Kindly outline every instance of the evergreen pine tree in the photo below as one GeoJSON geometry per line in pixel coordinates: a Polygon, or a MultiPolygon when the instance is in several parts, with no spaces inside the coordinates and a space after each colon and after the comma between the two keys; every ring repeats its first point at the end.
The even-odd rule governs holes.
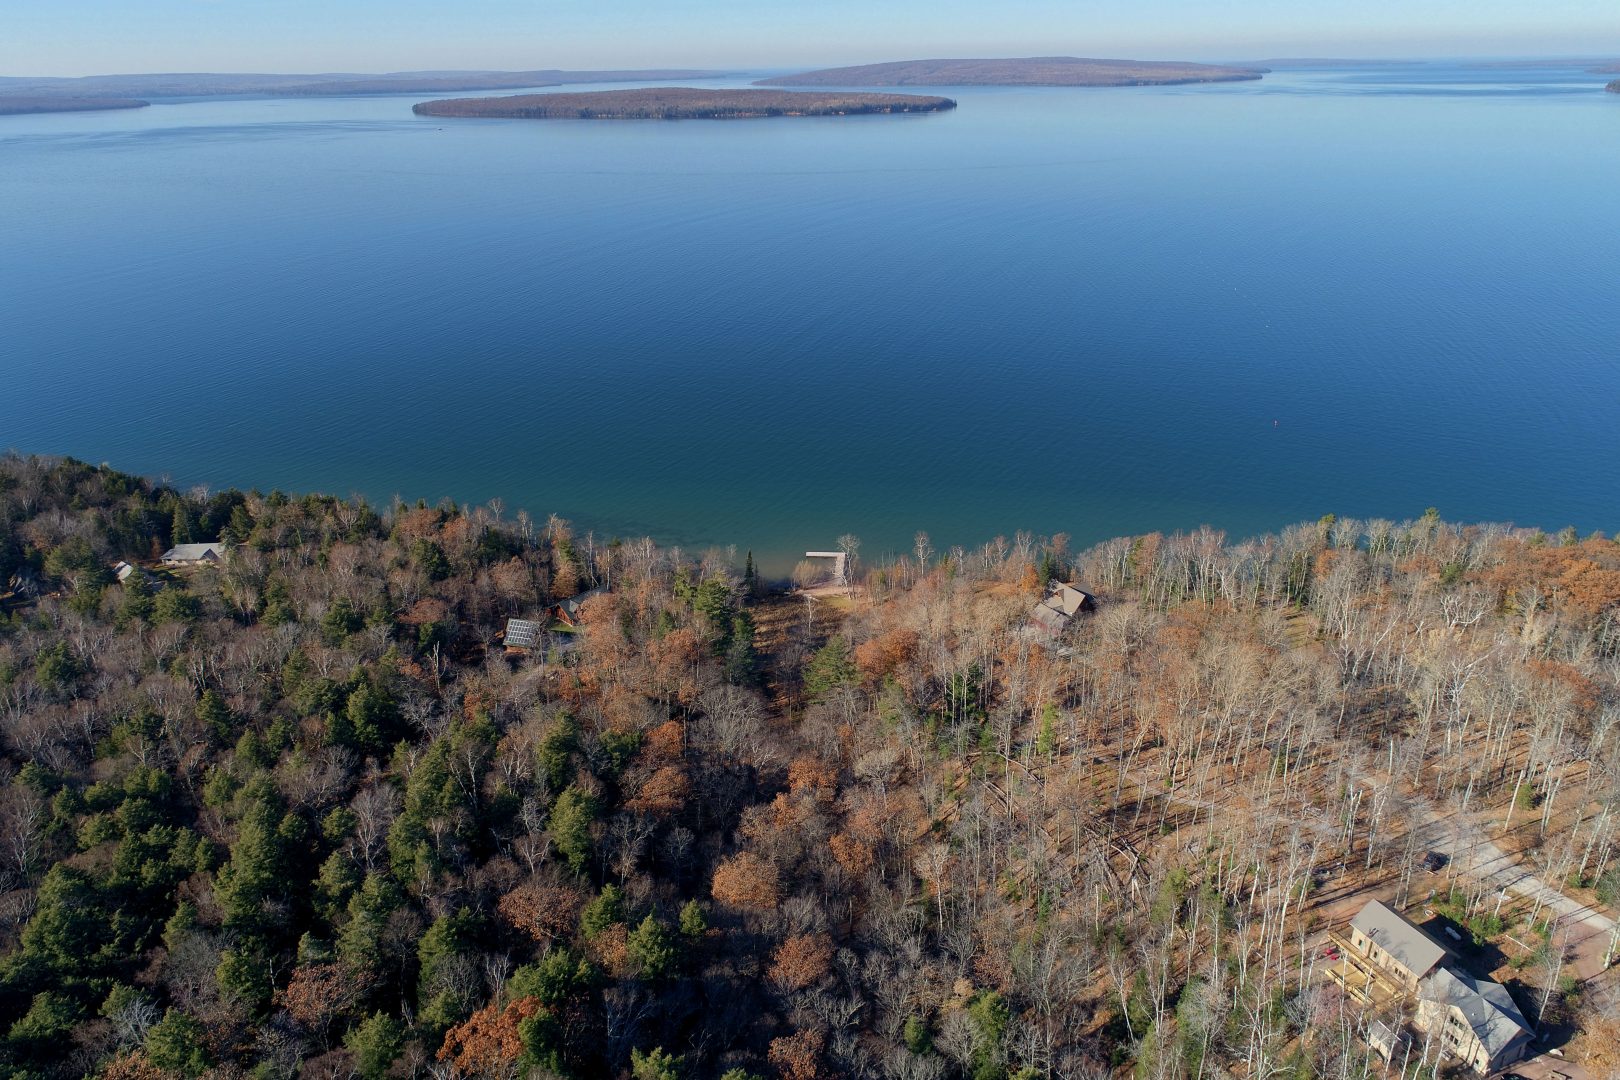
{"type": "Polygon", "coordinates": [[[177,501],[174,506],[171,522],[171,540],[173,544],[179,544],[195,542],[195,528],[192,516],[185,502],[177,501]]]}

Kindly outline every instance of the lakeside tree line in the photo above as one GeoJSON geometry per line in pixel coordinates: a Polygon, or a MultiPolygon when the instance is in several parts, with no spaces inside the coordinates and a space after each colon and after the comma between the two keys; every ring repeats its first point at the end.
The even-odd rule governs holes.
{"type": "MultiPolygon", "coordinates": [[[[1613,540],[1444,523],[1323,521],[1236,545],[1211,532],[1114,540],[1084,552],[1027,535],[939,553],[921,533],[909,556],[860,570],[866,589],[846,604],[770,596],[729,552],[689,553],[586,535],[491,507],[373,507],[353,498],[175,490],[70,460],[0,458],[0,586],[11,581],[0,634],[0,1077],[308,1077],[958,1078],[1362,1077],[1381,1068],[1358,1039],[1374,1015],[1321,985],[1304,942],[1338,891],[1412,888],[1414,824],[1433,813],[1509,807],[1537,873],[1613,898],[1620,689],[1620,547],[1613,540]],[[507,655],[500,628],[591,588],[579,632],[546,649],[507,655]],[[1058,640],[1031,633],[1026,613],[1053,579],[1081,580],[1102,603],[1058,640]],[[224,565],[116,581],[116,561],[150,562],[172,542],[230,540],[224,565]]],[[[1612,1002],[1564,979],[1562,947],[1551,929],[1509,983],[1533,1019],[1613,1033],[1612,1002]]],[[[1457,875],[1439,900],[1484,941],[1502,930],[1496,898],[1457,875]]]]}
{"type": "Polygon", "coordinates": [[[664,119],[739,119],[779,117],[834,116],[934,112],[956,108],[954,100],[933,96],[862,92],[806,92],[753,89],[707,89],[680,87],[663,87],[619,90],[440,100],[413,105],[416,115],[522,119],[664,119]]]}

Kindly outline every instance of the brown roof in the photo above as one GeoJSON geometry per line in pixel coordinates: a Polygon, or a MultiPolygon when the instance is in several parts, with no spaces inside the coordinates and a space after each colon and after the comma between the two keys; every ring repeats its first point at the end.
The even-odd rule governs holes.
{"type": "Polygon", "coordinates": [[[1352,925],[1419,978],[1425,975],[1445,957],[1446,951],[1410,922],[1380,901],[1372,900],[1367,903],[1352,921],[1352,925]]]}

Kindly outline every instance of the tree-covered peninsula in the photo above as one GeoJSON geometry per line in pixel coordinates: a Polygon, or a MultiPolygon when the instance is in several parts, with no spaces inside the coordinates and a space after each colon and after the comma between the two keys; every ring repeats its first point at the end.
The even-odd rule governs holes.
{"type": "Polygon", "coordinates": [[[466,92],[527,88],[576,83],[647,82],[718,77],[718,72],[680,69],[622,70],[574,70],[542,69],[523,71],[484,71],[294,74],[232,73],[166,73],[56,77],[0,77],[0,98],[14,95],[43,98],[126,97],[152,98],[227,95],[308,96],[338,96],[362,94],[466,92]]]}
{"type": "Polygon", "coordinates": [[[1135,61],[1065,57],[1035,57],[1031,58],[912,60],[818,70],[757,81],[758,86],[911,86],[1028,85],[1116,87],[1258,80],[1266,73],[1264,69],[1231,67],[1180,62],[1135,61]]]}
{"type": "Polygon", "coordinates": [[[1620,94],[1620,80],[1615,80],[1607,84],[1605,89],[1609,92],[1620,94]]]}
{"type": "Polygon", "coordinates": [[[10,1080],[551,1080],[1109,1080],[1327,1080],[1441,1076],[1442,1040],[1407,1037],[1412,1003],[1394,990],[1358,999],[1333,979],[1332,939],[1372,897],[1423,921],[1465,970],[1595,1078],[1620,1067],[1620,1007],[1604,972],[1620,885],[1620,543],[1487,525],[1325,519],[1240,543],[1210,531],[1116,539],[1085,550],[1026,534],[940,551],[921,533],[909,552],[864,564],[853,536],[839,542],[848,585],[786,594],[729,551],[683,552],[487,507],[174,488],[75,461],[0,455],[0,1075],[10,1080]],[[1371,1046],[1403,1037],[1389,1071],[1371,1046]]]}
{"type": "Polygon", "coordinates": [[[417,104],[413,111],[419,115],[442,117],[532,119],[737,119],[792,116],[796,117],[938,112],[956,107],[953,100],[941,97],[874,93],[821,93],[741,89],[651,88],[641,89],[440,100],[417,104]]]}
{"type": "Polygon", "coordinates": [[[149,102],[136,99],[101,97],[62,97],[0,94],[0,115],[15,115],[133,109],[148,107],[149,102]]]}

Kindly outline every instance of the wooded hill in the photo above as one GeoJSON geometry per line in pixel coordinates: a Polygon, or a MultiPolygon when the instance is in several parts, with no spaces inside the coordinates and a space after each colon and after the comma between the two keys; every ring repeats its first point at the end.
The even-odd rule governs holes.
{"type": "Polygon", "coordinates": [[[471,118],[548,119],[736,119],[934,112],[955,108],[955,102],[947,98],[892,94],[789,92],[741,89],[651,88],[644,89],[443,100],[417,104],[413,111],[420,115],[471,118]]]}
{"type": "Polygon", "coordinates": [[[102,75],[71,78],[43,77],[0,77],[0,99],[26,96],[38,98],[111,97],[180,97],[224,95],[317,96],[418,92],[422,93],[526,88],[562,84],[712,78],[719,73],[688,70],[624,70],[578,71],[545,69],[513,72],[475,71],[441,72],[401,72],[382,74],[337,73],[300,75],[240,73],[201,73],[102,75]]]}
{"type": "Polygon", "coordinates": [[[912,60],[818,70],[757,81],[760,86],[965,86],[969,85],[1136,86],[1255,80],[1262,78],[1265,70],[1176,62],[1153,62],[1062,57],[1037,57],[1033,58],[912,60]]]}
{"type": "Polygon", "coordinates": [[[1616,1044],[1613,1004],[1539,909],[1501,900],[1460,869],[1422,870],[1416,825],[1439,812],[1498,839],[1550,882],[1613,900],[1620,759],[1620,544],[1483,525],[1326,519],[1239,544],[1209,532],[1118,539],[1085,551],[1026,535],[937,552],[923,534],[906,558],[864,567],[852,536],[856,595],[819,601],[768,593],[732,551],[687,554],[484,507],[373,505],[323,496],[175,490],[80,462],[0,457],[0,813],[0,1076],[51,1078],[263,1077],[1008,1078],[1358,1078],[1381,1070],[1359,1039],[1375,1015],[1316,978],[1311,937],[1369,892],[1401,905],[1434,891],[1538,1023],[1591,1033],[1590,1065],[1616,1044]],[[577,630],[522,653],[503,649],[503,625],[590,589],[577,630]],[[1032,632],[1027,614],[1054,578],[1084,582],[1099,602],[1057,639],[1032,632]],[[154,559],[173,543],[222,538],[232,545],[222,565],[165,570],[154,559]],[[117,584],[116,561],[143,564],[117,584]]]}
{"type": "Polygon", "coordinates": [[[14,115],[130,109],[147,107],[149,103],[142,100],[115,98],[0,96],[0,115],[14,115]]]}

